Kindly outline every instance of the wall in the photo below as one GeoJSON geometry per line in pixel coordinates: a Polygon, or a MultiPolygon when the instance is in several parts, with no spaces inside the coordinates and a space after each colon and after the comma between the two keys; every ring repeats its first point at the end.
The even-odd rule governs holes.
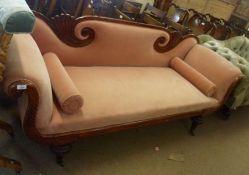
{"type": "Polygon", "coordinates": [[[202,13],[208,13],[218,18],[222,18],[226,20],[228,20],[236,6],[236,2],[239,0],[173,0],[173,2],[182,7],[188,8],[192,8],[202,13]]]}

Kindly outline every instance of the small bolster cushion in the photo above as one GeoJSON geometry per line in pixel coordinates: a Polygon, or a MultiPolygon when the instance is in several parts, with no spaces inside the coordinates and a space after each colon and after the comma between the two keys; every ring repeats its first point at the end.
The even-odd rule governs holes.
{"type": "Polygon", "coordinates": [[[172,68],[186,79],[202,92],[204,94],[209,97],[211,97],[215,94],[216,90],[216,85],[200,73],[196,70],[186,63],[181,59],[177,57],[174,57],[170,62],[170,67],[172,68]]]}
{"type": "Polygon", "coordinates": [[[77,112],[83,105],[83,99],[80,94],[76,87],[64,68],[58,57],[53,53],[47,53],[43,56],[47,67],[51,82],[54,93],[61,107],[62,111],[68,114],[72,114],[77,112]]]}

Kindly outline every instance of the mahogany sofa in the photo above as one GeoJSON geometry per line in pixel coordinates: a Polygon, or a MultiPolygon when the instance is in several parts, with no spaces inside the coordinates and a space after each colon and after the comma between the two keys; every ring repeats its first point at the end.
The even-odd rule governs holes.
{"type": "Polygon", "coordinates": [[[214,52],[198,44],[197,38],[191,35],[178,39],[175,34],[169,32],[164,28],[131,22],[98,17],[86,17],[76,19],[67,15],[63,15],[48,19],[37,13],[36,24],[32,34],[14,35],[10,45],[7,65],[9,66],[4,77],[4,89],[10,96],[19,97],[19,107],[22,124],[25,132],[31,139],[43,144],[48,144],[56,154],[58,163],[62,165],[63,154],[68,151],[70,144],[83,137],[167,121],[188,118],[192,118],[191,133],[200,122],[200,117],[218,109],[224,102],[233,87],[242,76],[240,70],[214,52]],[[71,114],[62,111],[61,100],[71,92],[77,103],[67,104],[69,108],[79,107],[78,111],[71,114]]]}

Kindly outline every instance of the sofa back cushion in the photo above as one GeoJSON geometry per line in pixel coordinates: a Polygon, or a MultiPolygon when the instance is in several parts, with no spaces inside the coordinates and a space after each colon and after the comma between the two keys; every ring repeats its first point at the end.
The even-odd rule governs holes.
{"type": "MultiPolygon", "coordinates": [[[[172,57],[176,57],[184,58],[188,52],[198,41],[193,37],[187,38],[180,42],[177,46],[170,50],[163,53],[158,52],[154,48],[155,41],[160,37],[165,37],[167,42],[170,38],[169,33],[162,29],[158,29],[154,27],[146,27],[138,25],[123,23],[112,21],[106,21],[94,19],[92,20],[84,20],[76,25],[74,29],[70,28],[67,31],[73,30],[73,36],[84,41],[84,36],[82,36],[82,29],[87,28],[91,28],[94,32],[94,38],[92,42],[86,46],[82,47],[76,47],[70,46],[61,41],[48,25],[41,19],[37,18],[34,31],[32,35],[39,47],[42,53],[53,52],[59,57],[63,65],[68,66],[159,66],[167,66],[169,61],[172,57]]],[[[67,37],[69,33],[65,33],[65,37],[67,37]]]]}

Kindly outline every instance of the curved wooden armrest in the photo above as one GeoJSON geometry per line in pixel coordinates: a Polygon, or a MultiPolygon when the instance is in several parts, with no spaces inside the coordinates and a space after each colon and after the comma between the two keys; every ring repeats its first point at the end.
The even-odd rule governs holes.
{"type": "Polygon", "coordinates": [[[38,109],[39,101],[39,95],[37,87],[34,84],[34,83],[28,80],[18,80],[10,85],[8,88],[8,95],[9,95],[15,98],[19,98],[26,94],[28,103],[24,118],[23,125],[24,130],[27,135],[32,139],[36,140],[39,136],[40,134],[36,127],[36,114],[38,109]],[[24,88],[20,88],[21,85],[24,88]]]}
{"type": "Polygon", "coordinates": [[[37,114],[40,98],[38,90],[38,88],[32,81],[26,80],[19,80],[17,81],[12,83],[8,88],[8,94],[13,97],[18,98],[22,97],[23,95],[27,96],[27,103],[28,101],[27,107],[24,118],[23,124],[23,128],[27,136],[34,141],[41,144],[56,145],[63,145],[74,142],[75,141],[79,139],[80,137],[79,133],[77,133],[73,136],[69,134],[69,135],[60,134],[56,135],[42,135],[36,126],[37,114]],[[23,85],[27,87],[19,90],[18,87],[19,85],[23,85]]]}

